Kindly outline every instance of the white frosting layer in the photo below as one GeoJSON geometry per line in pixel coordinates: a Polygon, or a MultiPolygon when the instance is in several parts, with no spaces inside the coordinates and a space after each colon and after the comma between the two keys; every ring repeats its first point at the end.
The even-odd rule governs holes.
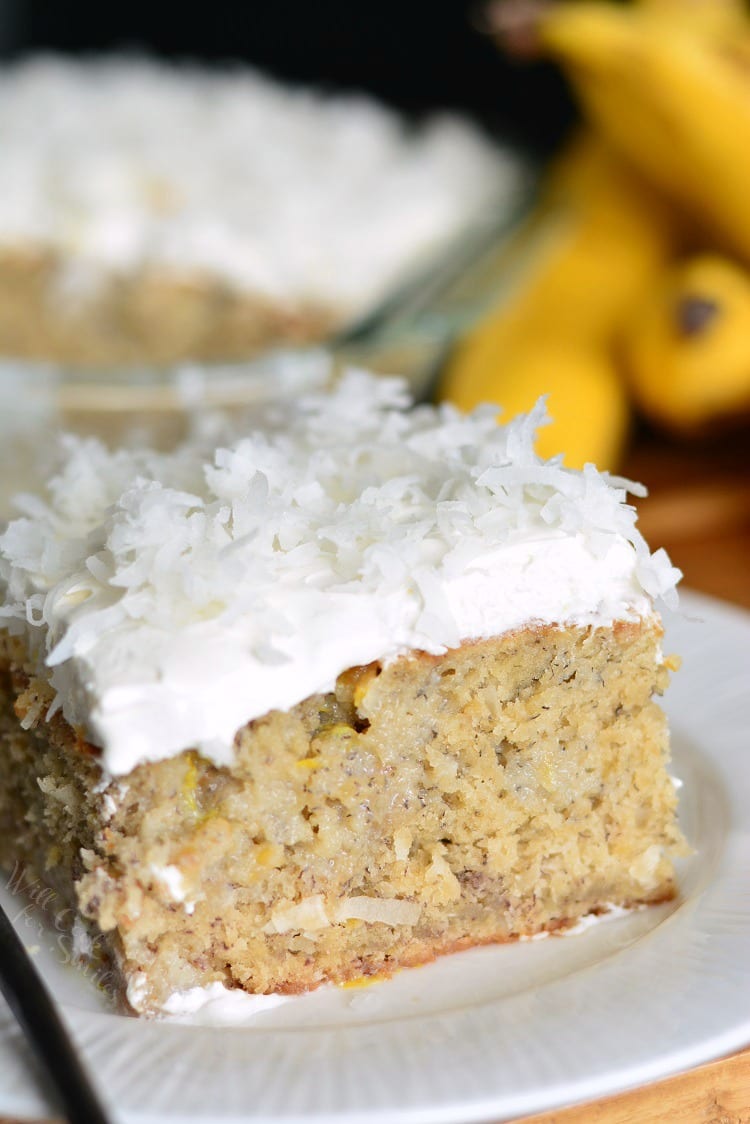
{"type": "Polygon", "coordinates": [[[329,96],[283,86],[246,67],[211,70],[114,57],[84,62],[42,57],[2,69],[0,84],[0,236],[1,246],[50,248],[62,254],[61,299],[83,298],[105,276],[155,267],[178,274],[210,274],[294,310],[298,304],[329,305],[345,319],[366,310],[423,256],[444,245],[482,212],[497,208],[518,187],[518,161],[492,147],[469,123],[447,115],[411,130],[393,113],[363,96],[329,96]]]}
{"type": "Polygon", "coordinates": [[[635,527],[635,511],[625,504],[625,487],[588,466],[582,474],[539,459],[533,451],[533,430],[544,418],[543,408],[502,428],[493,406],[463,417],[451,407],[407,409],[403,383],[351,372],[331,395],[321,392],[259,407],[254,432],[211,455],[193,443],[169,455],[124,451],[110,453],[93,441],[69,441],[63,471],[49,483],[47,498],[22,501],[28,517],[13,521],[0,539],[0,579],[6,590],[1,616],[26,633],[32,651],[49,666],[65,716],[104,749],[104,766],[114,775],[193,746],[220,763],[231,763],[234,733],[248,720],[332,688],[337,675],[350,666],[393,658],[414,648],[437,654],[452,646],[536,623],[599,625],[650,615],[654,598],[671,592],[678,576],[662,550],[652,556],[635,527]]]}
{"type": "Polygon", "coordinates": [[[264,1012],[295,1000],[304,1002],[305,995],[295,996],[279,994],[251,994],[235,989],[228,989],[219,981],[203,987],[195,987],[175,992],[167,999],[160,1013],[162,1017],[177,1022],[186,1022],[201,1025],[219,1025],[246,1024],[251,1022],[264,1012]]]}

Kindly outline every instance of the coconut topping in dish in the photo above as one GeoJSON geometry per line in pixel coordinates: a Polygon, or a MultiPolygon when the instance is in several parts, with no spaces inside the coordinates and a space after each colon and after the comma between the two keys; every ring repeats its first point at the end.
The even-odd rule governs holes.
{"type": "Polygon", "coordinates": [[[653,597],[672,596],[678,574],[662,550],[651,556],[625,500],[627,483],[587,467],[581,473],[538,458],[533,449],[534,430],[544,419],[544,405],[505,426],[496,425],[497,407],[483,406],[465,417],[449,405],[411,409],[403,382],[350,371],[334,390],[261,405],[247,436],[211,453],[194,441],[169,454],[107,450],[96,442],[67,439],[65,464],[48,485],[46,498],[22,498],[22,513],[0,537],[1,621],[24,635],[40,666],[47,664],[66,718],[103,749],[103,766],[114,775],[194,746],[219,763],[231,763],[235,731],[272,708],[288,708],[312,693],[329,690],[344,669],[417,649],[438,654],[464,640],[484,638],[537,623],[604,625],[650,615],[653,597]]]}
{"type": "Polygon", "coordinates": [[[310,301],[339,310],[343,317],[357,315],[387,292],[420,257],[437,251],[481,214],[505,206],[520,183],[518,159],[497,149],[469,123],[447,114],[411,129],[397,115],[364,96],[331,96],[283,86],[246,67],[205,69],[114,57],[75,62],[42,57],[4,68],[0,82],[0,246],[59,252],[63,292],[90,288],[103,275],[155,267],[178,275],[206,274],[282,305],[310,301]]]}

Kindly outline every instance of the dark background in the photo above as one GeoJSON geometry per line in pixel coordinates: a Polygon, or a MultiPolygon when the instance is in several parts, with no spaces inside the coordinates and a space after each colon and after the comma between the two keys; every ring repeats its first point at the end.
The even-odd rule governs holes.
{"type": "Polygon", "coordinates": [[[193,4],[153,3],[66,3],[62,0],[0,0],[0,48],[6,57],[32,50],[49,49],[71,52],[134,48],[163,56],[215,61],[241,58],[285,79],[335,88],[364,88],[391,104],[416,114],[432,108],[446,107],[466,110],[496,133],[535,151],[548,151],[566,131],[574,112],[563,82],[550,66],[513,63],[503,58],[491,40],[480,31],[482,7],[478,0],[359,0],[246,0],[240,3],[216,0],[193,4]]]}

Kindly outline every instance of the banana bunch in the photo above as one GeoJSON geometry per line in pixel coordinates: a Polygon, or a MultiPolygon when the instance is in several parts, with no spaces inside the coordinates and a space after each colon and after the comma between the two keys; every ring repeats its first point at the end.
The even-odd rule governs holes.
{"type": "Polygon", "coordinates": [[[750,21],[740,0],[645,0],[626,6],[602,0],[563,0],[540,9],[533,29],[540,49],[563,65],[581,101],[588,127],[554,166],[535,212],[518,237],[524,247],[494,310],[457,347],[446,368],[440,393],[466,409],[485,399],[501,402],[506,417],[528,408],[540,393],[547,393],[554,424],[541,432],[537,448],[544,456],[563,451],[572,467],[591,459],[601,467],[615,468],[625,439],[631,401],[656,423],[681,434],[699,432],[750,407],[750,21]]]}

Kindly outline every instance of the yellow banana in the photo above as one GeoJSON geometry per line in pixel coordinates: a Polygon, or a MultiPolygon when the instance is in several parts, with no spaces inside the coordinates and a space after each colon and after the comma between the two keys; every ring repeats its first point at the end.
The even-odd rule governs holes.
{"type": "Polygon", "coordinates": [[[723,37],[748,34],[748,16],[744,0],[638,0],[637,7],[651,17],[664,21],[664,29],[667,34],[674,27],[689,27],[691,31],[710,36],[723,37]]]}
{"type": "Polygon", "coordinates": [[[734,39],[696,34],[690,23],[670,25],[669,32],[646,12],[612,4],[574,1],[547,8],[537,23],[540,43],[567,68],[588,115],[607,140],[647,178],[690,212],[696,221],[713,230],[723,244],[750,262],[750,72],[747,67],[746,44],[734,39]]]}
{"type": "Polygon", "coordinates": [[[633,394],[639,406],[653,421],[679,433],[687,433],[745,417],[750,407],[750,273],[736,263],[716,255],[701,255],[671,269],[656,288],[649,288],[624,336],[624,357],[633,394]]]}
{"type": "Polygon", "coordinates": [[[567,466],[580,469],[589,461],[602,469],[613,470],[617,468],[630,427],[630,413],[624,380],[611,355],[604,349],[577,342],[529,338],[510,353],[505,364],[498,396],[502,406],[501,420],[507,420],[532,408],[542,392],[547,396],[547,410],[553,422],[539,430],[535,445],[536,451],[545,459],[561,453],[567,466]]]}
{"type": "Polygon", "coordinates": [[[575,468],[592,459],[602,467],[615,467],[627,428],[628,407],[607,353],[643,289],[663,268],[673,250],[674,230],[660,199],[601,146],[586,139],[578,144],[552,173],[547,196],[520,237],[521,248],[496,308],[456,346],[444,372],[439,394],[467,410],[482,401],[496,401],[505,408],[505,418],[529,407],[540,394],[551,392],[550,409],[555,424],[540,432],[538,448],[544,455],[566,452],[566,462],[575,468]],[[583,408],[587,396],[592,408],[583,408]]]}

